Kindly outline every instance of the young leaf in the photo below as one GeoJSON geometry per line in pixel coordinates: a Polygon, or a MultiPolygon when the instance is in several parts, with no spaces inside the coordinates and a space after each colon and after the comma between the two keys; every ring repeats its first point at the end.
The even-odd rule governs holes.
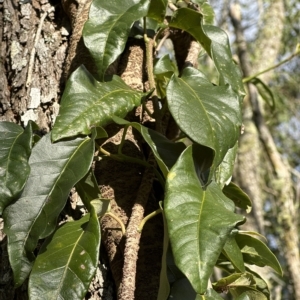
{"type": "Polygon", "coordinates": [[[250,212],[252,207],[252,203],[248,195],[243,191],[235,184],[232,182],[231,181],[229,185],[225,185],[223,189],[223,193],[226,194],[224,195],[233,201],[237,207],[247,210],[245,211],[248,213],[250,212]]]}
{"type": "Polygon", "coordinates": [[[97,207],[95,204],[94,206],[96,210],[97,215],[100,216],[104,215],[108,209],[110,201],[106,199],[102,199],[100,198],[101,194],[95,177],[93,172],[91,168],[88,173],[75,185],[77,191],[82,201],[88,210],[89,212],[91,208],[92,201],[97,200],[98,204],[97,207]]]}
{"type": "Polygon", "coordinates": [[[212,284],[215,290],[220,292],[228,290],[237,288],[238,287],[254,287],[255,289],[256,283],[251,273],[235,273],[221,279],[215,283],[212,284]]]}
{"type": "Polygon", "coordinates": [[[282,276],[282,270],[280,265],[275,255],[271,251],[263,242],[248,235],[240,234],[235,235],[236,241],[242,252],[245,263],[254,264],[258,266],[263,267],[267,265],[274,269],[278,274],[282,276]]]}
{"type": "Polygon", "coordinates": [[[226,33],[221,29],[212,25],[202,25],[203,21],[203,16],[199,13],[193,10],[186,8],[182,8],[175,11],[172,19],[169,25],[172,27],[178,28],[186,31],[192,35],[203,47],[211,58],[212,58],[219,73],[219,84],[222,85],[229,84],[239,97],[240,102],[241,102],[245,94],[240,70],[237,65],[233,62],[229,41],[226,33]]]}
{"type": "Polygon", "coordinates": [[[271,109],[272,110],[276,109],[275,108],[275,98],[273,93],[269,87],[260,79],[256,77],[252,79],[251,80],[250,82],[254,84],[256,86],[257,90],[262,98],[264,99],[271,109]]]}
{"type": "Polygon", "coordinates": [[[168,1],[169,0],[151,0],[148,12],[147,17],[154,19],[159,22],[162,23],[163,23],[165,17],[168,1]]]}
{"type": "Polygon", "coordinates": [[[155,156],[157,162],[164,176],[166,177],[170,169],[174,164],[179,156],[185,148],[185,146],[182,142],[176,143],[172,142],[162,135],[157,132],[146,127],[138,123],[133,122],[131,123],[127,121],[117,117],[113,117],[113,121],[120,125],[129,125],[133,127],[139,131],[142,135],[145,140],[151,148],[155,156]]]}
{"type": "Polygon", "coordinates": [[[194,164],[192,156],[192,147],[188,147],[181,155],[176,163],[170,171],[167,178],[166,188],[165,209],[165,214],[168,226],[169,235],[175,262],[178,267],[190,281],[196,293],[202,294],[206,291],[209,278],[213,270],[213,268],[232,229],[239,223],[243,222],[244,218],[233,213],[232,208],[231,201],[224,196],[217,184],[213,182],[204,190],[201,186],[194,168],[194,164]]]}
{"type": "Polygon", "coordinates": [[[52,131],[52,142],[64,138],[76,136],[79,134],[87,135],[91,133],[91,128],[97,126],[104,126],[112,121],[112,116],[116,115],[121,117],[125,117],[127,113],[140,104],[142,93],[135,91],[130,88],[118,77],[114,76],[112,81],[103,83],[97,82],[85,68],[81,66],[72,74],[68,81],[62,97],[60,111],[52,131]]]}
{"type": "Polygon", "coordinates": [[[245,272],[245,268],[243,258],[241,251],[236,242],[234,236],[230,236],[226,242],[223,249],[222,253],[227,257],[238,272],[245,272]]]}
{"type": "Polygon", "coordinates": [[[223,188],[225,184],[228,184],[228,180],[230,182],[232,175],[238,147],[238,142],[237,142],[234,147],[229,149],[224,158],[221,164],[217,167],[215,176],[216,180],[216,182],[221,186],[219,187],[223,188]]]}
{"type": "Polygon", "coordinates": [[[14,123],[8,122],[0,122],[0,199],[0,216],[7,205],[8,205],[19,195],[23,188],[30,171],[28,160],[31,153],[32,143],[33,143],[32,122],[30,121],[24,131],[21,126],[14,123]]]}
{"type": "Polygon", "coordinates": [[[171,113],[181,130],[187,134],[193,141],[201,145],[211,148],[215,153],[214,162],[212,168],[212,173],[222,161],[228,150],[235,145],[240,135],[241,118],[241,114],[238,97],[229,86],[214,86],[204,78],[202,73],[192,68],[185,68],[181,77],[179,78],[173,75],[167,87],[167,99],[171,113]]]}
{"type": "Polygon", "coordinates": [[[88,49],[93,57],[98,70],[100,80],[103,81],[105,72],[110,64],[115,61],[118,56],[123,52],[133,23],[146,15],[148,11],[149,4],[149,0],[123,0],[122,2],[116,1],[94,0],[91,4],[88,21],[85,23],[83,31],[83,37],[85,45],[88,49]]]}
{"type": "Polygon", "coordinates": [[[13,270],[15,283],[16,286],[20,286],[27,277],[30,271],[35,258],[33,252],[37,244],[39,238],[43,238],[50,234],[56,226],[57,217],[65,205],[69,191],[88,171],[92,162],[94,150],[94,140],[87,138],[78,138],[74,140],[60,142],[52,144],[50,138],[50,133],[41,139],[33,149],[32,153],[29,160],[31,171],[21,196],[16,202],[6,208],[4,212],[4,220],[5,226],[4,230],[8,237],[8,250],[10,262],[13,270]]]}
{"type": "Polygon", "coordinates": [[[45,299],[83,299],[87,291],[97,266],[99,254],[100,240],[100,228],[97,215],[91,205],[91,213],[86,215],[79,220],[66,223],[55,232],[53,236],[49,237],[42,246],[33,267],[29,281],[29,297],[33,300],[45,299]]]}

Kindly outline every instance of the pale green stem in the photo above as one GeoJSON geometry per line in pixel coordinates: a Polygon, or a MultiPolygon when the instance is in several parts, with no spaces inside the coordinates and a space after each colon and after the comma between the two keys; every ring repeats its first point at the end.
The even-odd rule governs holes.
{"type": "Polygon", "coordinates": [[[245,83],[249,82],[253,79],[259,76],[260,75],[272,70],[276,68],[289,61],[296,56],[300,54],[300,48],[298,47],[297,46],[297,50],[291,55],[285,59],[278,63],[268,68],[253,75],[245,78],[243,79],[243,83],[245,83]]]}
{"type": "Polygon", "coordinates": [[[159,214],[163,212],[163,210],[161,209],[159,209],[147,215],[141,222],[137,230],[140,234],[141,233],[146,222],[150,219],[159,214]]]}
{"type": "Polygon", "coordinates": [[[121,227],[122,233],[124,236],[126,232],[125,226],[121,219],[117,217],[117,216],[110,212],[106,212],[103,217],[107,215],[111,217],[117,221],[121,227]]]}

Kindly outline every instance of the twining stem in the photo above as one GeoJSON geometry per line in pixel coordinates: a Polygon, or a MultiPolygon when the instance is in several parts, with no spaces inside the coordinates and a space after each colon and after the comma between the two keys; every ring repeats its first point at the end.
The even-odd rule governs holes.
{"type": "MultiPolygon", "coordinates": [[[[149,84],[150,89],[154,90],[152,94],[152,100],[154,112],[153,115],[156,121],[156,130],[161,133],[161,117],[162,119],[161,112],[159,106],[157,94],[155,81],[153,67],[153,55],[155,40],[151,38],[148,37],[145,31],[144,35],[144,39],[146,47],[146,60],[147,72],[149,84]]],[[[145,25],[145,21],[144,19],[144,23],[145,25]]]]}
{"type": "Polygon", "coordinates": [[[266,73],[276,68],[289,61],[300,54],[300,47],[298,44],[296,51],[288,57],[287,58],[272,66],[255,74],[250,76],[243,79],[243,83],[245,83],[249,82],[253,79],[257,77],[262,74],[266,73]]]}
{"type": "Polygon", "coordinates": [[[138,229],[137,229],[139,233],[141,233],[145,224],[147,221],[155,216],[156,216],[164,211],[161,209],[157,209],[157,210],[149,214],[143,219],[138,227],[138,229]]]}
{"type": "Polygon", "coordinates": [[[121,227],[122,233],[124,236],[126,232],[125,226],[121,219],[117,217],[117,216],[110,212],[106,212],[102,217],[103,219],[103,217],[108,215],[109,216],[116,220],[121,227]]]}

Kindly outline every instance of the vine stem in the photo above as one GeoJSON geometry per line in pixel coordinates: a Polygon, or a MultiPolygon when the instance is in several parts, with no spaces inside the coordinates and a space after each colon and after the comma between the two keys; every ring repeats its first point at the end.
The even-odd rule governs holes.
{"type": "Polygon", "coordinates": [[[127,227],[126,234],[126,241],[124,253],[124,258],[123,273],[122,282],[119,291],[118,299],[123,300],[133,300],[134,296],[136,281],[136,276],[138,253],[140,247],[139,245],[141,236],[141,232],[139,232],[138,227],[143,220],[144,213],[146,204],[148,200],[152,187],[153,181],[155,177],[154,169],[156,164],[155,158],[153,154],[154,153],[150,153],[148,163],[154,167],[145,169],[141,183],[138,191],[136,200],[134,205],[132,209],[132,213],[127,227]]]}
{"type": "Polygon", "coordinates": [[[272,66],[253,75],[250,76],[243,79],[243,83],[247,83],[251,81],[253,79],[257,77],[262,74],[266,73],[276,68],[289,61],[300,54],[300,44],[298,44],[297,47],[296,51],[288,57],[287,58],[272,66]]]}

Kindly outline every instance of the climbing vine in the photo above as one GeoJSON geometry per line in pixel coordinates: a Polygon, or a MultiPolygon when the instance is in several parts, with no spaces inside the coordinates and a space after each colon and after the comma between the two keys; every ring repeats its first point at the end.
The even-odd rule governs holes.
{"type": "Polygon", "coordinates": [[[145,224],[152,218],[163,217],[164,233],[160,277],[157,283],[157,299],[222,299],[219,293],[229,291],[237,299],[269,299],[268,287],[259,275],[251,271],[248,265],[269,266],[281,275],[281,268],[276,258],[256,233],[240,231],[238,226],[245,222],[245,217],[236,213],[236,206],[246,213],[251,209],[251,202],[247,195],[230,181],[242,126],[241,107],[245,93],[239,68],[233,60],[226,32],[213,25],[213,10],[206,1],[124,0],[121,6],[119,1],[93,0],[83,32],[83,40],[94,61],[97,71],[93,76],[83,64],[73,72],[68,80],[61,100],[60,111],[51,132],[41,137],[36,134],[38,130],[36,123],[29,122],[25,129],[13,123],[0,122],[1,150],[0,212],[4,216],[5,230],[8,240],[8,251],[16,288],[27,280],[30,299],[77,299],[81,299],[85,296],[98,264],[101,235],[100,222],[108,215],[119,223],[125,242],[123,275],[118,299],[134,299],[136,271],[139,244],[145,224]],[[95,162],[105,157],[126,164],[140,165],[143,169],[139,200],[132,207],[132,214],[127,225],[111,209],[111,199],[105,199],[101,194],[94,171],[95,162]],[[109,74],[108,68],[120,58],[130,40],[144,43],[146,84],[143,90],[133,89],[118,76],[109,74]],[[58,219],[74,186],[84,204],[85,212],[78,220],[70,219],[60,224],[58,219]],[[142,158],[122,153],[128,130],[137,132],[147,148],[142,158]],[[212,82],[197,63],[200,51],[210,57],[218,74],[218,81],[212,82]],[[103,145],[111,136],[106,127],[113,125],[124,129],[116,153],[109,152],[103,145]],[[154,182],[163,192],[159,203],[150,215],[144,216],[144,208],[149,198],[147,190],[153,188],[154,182]],[[210,279],[215,267],[221,268],[225,277],[215,282],[210,279]],[[167,132],[170,120],[175,129],[171,137],[167,132]],[[178,52],[178,43],[187,50],[184,57],[178,52]],[[140,120],[129,116],[133,110],[140,112],[140,120]],[[168,43],[172,48],[166,50],[168,43]]]}

